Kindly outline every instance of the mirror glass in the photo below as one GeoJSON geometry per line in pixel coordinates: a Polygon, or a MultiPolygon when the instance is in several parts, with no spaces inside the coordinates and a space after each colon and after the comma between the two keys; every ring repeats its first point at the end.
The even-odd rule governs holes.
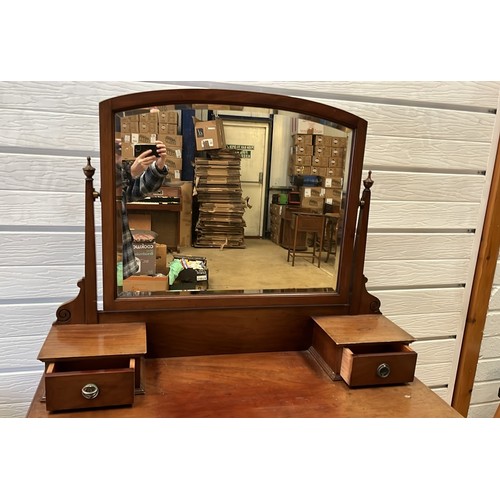
{"type": "Polygon", "coordinates": [[[353,130],[337,123],[285,110],[220,104],[170,104],[115,112],[116,246],[117,297],[156,296],[176,294],[276,293],[335,292],[338,284],[338,271],[352,143],[353,130]],[[159,174],[154,164],[149,168],[149,179],[136,173],[134,164],[143,147],[149,150],[159,141],[165,145],[168,174],[159,174]],[[295,242],[295,258],[292,250],[295,242]]]}

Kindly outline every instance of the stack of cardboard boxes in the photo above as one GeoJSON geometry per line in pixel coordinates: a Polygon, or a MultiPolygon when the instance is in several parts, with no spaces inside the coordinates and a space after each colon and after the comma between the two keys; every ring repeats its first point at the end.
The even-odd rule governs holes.
{"type": "Polygon", "coordinates": [[[195,247],[215,247],[244,248],[244,231],[245,223],[243,217],[245,207],[242,199],[241,176],[241,159],[239,153],[225,149],[225,140],[223,124],[220,119],[202,122],[195,119],[194,125],[197,151],[208,153],[195,157],[195,183],[199,206],[199,216],[196,226],[196,238],[195,247]]]}
{"type": "Polygon", "coordinates": [[[152,109],[148,112],[137,114],[127,115],[121,118],[121,127],[120,134],[122,149],[122,160],[135,160],[134,146],[138,144],[154,144],[158,140],[164,143],[167,149],[167,158],[166,163],[169,170],[169,180],[181,180],[182,166],[182,135],[178,135],[178,111],[165,109],[161,106],[152,109]]]}
{"type": "Polygon", "coordinates": [[[326,134],[325,126],[305,120],[297,119],[292,123],[292,131],[293,143],[289,166],[289,175],[295,180],[313,176],[318,180],[311,185],[297,185],[300,195],[300,206],[321,213],[327,210],[326,205],[333,207],[333,211],[339,211],[341,203],[347,141],[347,137],[334,136],[326,134]]]}

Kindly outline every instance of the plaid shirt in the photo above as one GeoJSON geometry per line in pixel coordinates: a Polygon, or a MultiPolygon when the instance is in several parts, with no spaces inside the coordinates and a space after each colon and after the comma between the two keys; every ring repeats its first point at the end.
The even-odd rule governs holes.
{"type": "Polygon", "coordinates": [[[121,169],[122,187],[121,205],[122,219],[122,243],[123,277],[124,279],[136,273],[139,268],[136,262],[132,243],[133,239],[129,224],[126,204],[131,202],[138,201],[158,190],[161,186],[165,177],[169,171],[165,166],[161,173],[156,167],[156,163],[154,163],[143,172],[139,178],[133,178],[130,173],[130,165],[125,164],[121,169]]]}

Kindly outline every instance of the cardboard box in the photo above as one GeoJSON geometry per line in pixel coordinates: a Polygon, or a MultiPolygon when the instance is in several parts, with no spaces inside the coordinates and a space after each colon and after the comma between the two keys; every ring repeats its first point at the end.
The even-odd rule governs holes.
{"type": "Polygon", "coordinates": [[[170,134],[159,133],[158,136],[158,140],[162,142],[168,147],[174,147],[182,150],[183,141],[183,137],[182,135],[170,134]]]}
{"type": "Polygon", "coordinates": [[[300,187],[300,193],[301,199],[311,197],[325,197],[325,188],[321,187],[300,187]]]}
{"type": "Polygon", "coordinates": [[[157,134],[153,133],[138,133],[136,134],[131,134],[131,142],[135,144],[143,143],[146,144],[153,144],[156,142],[157,138],[157,134]]]}
{"type": "Polygon", "coordinates": [[[182,170],[182,158],[170,157],[165,158],[165,163],[169,171],[174,170],[182,170]]]}
{"type": "Polygon", "coordinates": [[[166,154],[169,159],[174,158],[178,159],[182,158],[182,150],[183,149],[169,146],[166,146],[166,154]]]}
{"type": "Polygon", "coordinates": [[[158,134],[159,132],[159,128],[158,123],[152,122],[139,122],[139,133],[144,134],[158,134]]]}
{"type": "Polygon", "coordinates": [[[133,244],[132,242],[135,258],[139,265],[138,275],[156,275],[156,242],[154,238],[155,232],[142,229],[140,230],[132,230],[132,234],[134,239],[133,244]],[[143,233],[147,233],[143,239],[143,233]]]}
{"type": "Polygon", "coordinates": [[[193,183],[189,181],[184,181],[181,186],[182,208],[180,220],[180,247],[190,247],[192,243],[192,216],[193,194],[193,183]]]}
{"type": "Polygon", "coordinates": [[[135,275],[127,278],[123,281],[123,292],[145,292],[164,291],[168,290],[168,276],[139,276],[135,275]]]}
{"type": "Polygon", "coordinates": [[[128,121],[124,121],[124,119],[122,119],[121,126],[121,133],[125,134],[134,133],[138,133],[139,131],[139,123],[138,121],[132,122],[128,121]]]}
{"type": "Polygon", "coordinates": [[[135,159],[134,155],[134,151],[133,144],[127,142],[123,143],[123,141],[121,146],[122,152],[122,159],[125,160],[131,160],[135,159]]]}
{"type": "Polygon", "coordinates": [[[312,169],[310,166],[296,165],[292,165],[291,167],[290,165],[288,171],[291,176],[302,175],[311,175],[312,173],[312,169]]]}
{"type": "Polygon", "coordinates": [[[332,137],[330,136],[323,135],[317,134],[319,135],[314,135],[314,145],[317,146],[322,146],[327,147],[332,146],[332,137]]]}
{"type": "Polygon", "coordinates": [[[312,156],[306,155],[297,155],[293,154],[292,156],[291,163],[294,165],[311,166],[312,162],[312,156]]]}
{"type": "Polygon", "coordinates": [[[156,245],[156,274],[162,274],[168,277],[167,254],[168,250],[167,245],[158,243],[156,245]]]}
{"type": "Polygon", "coordinates": [[[338,189],[342,188],[343,180],[342,178],[326,177],[322,177],[321,180],[321,186],[327,188],[333,188],[338,189]]]}
{"type": "Polygon", "coordinates": [[[293,137],[294,145],[312,145],[313,143],[313,135],[311,134],[294,134],[293,137]]]}
{"type": "Polygon", "coordinates": [[[325,198],[317,197],[305,197],[301,199],[301,203],[300,204],[301,208],[307,208],[312,210],[315,212],[319,213],[323,213],[323,209],[325,201],[325,198]]]}
{"type": "Polygon", "coordinates": [[[328,157],[332,156],[331,151],[332,153],[332,148],[327,146],[314,146],[314,155],[317,156],[328,156],[328,157]]]}
{"type": "Polygon", "coordinates": [[[148,112],[139,114],[139,123],[150,123],[157,124],[158,122],[159,116],[159,112],[155,111],[156,112],[148,112]]]}
{"type": "Polygon", "coordinates": [[[347,138],[345,137],[331,137],[331,146],[333,147],[346,148],[347,146],[347,138]]]}
{"type": "Polygon", "coordinates": [[[159,134],[172,135],[176,135],[178,131],[178,127],[177,124],[167,123],[163,123],[163,122],[158,124],[158,128],[157,133],[159,134]]]}
{"type": "Polygon", "coordinates": [[[196,149],[199,151],[219,149],[225,148],[226,147],[223,123],[221,119],[216,119],[209,121],[201,121],[195,120],[194,125],[196,144],[196,149]]]}
{"type": "Polygon", "coordinates": [[[312,166],[321,167],[326,167],[330,166],[329,163],[330,158],[326,156],[313,156],[312,159],[312,166]]]}
{"type": "Polygon", "coordinates": [[[160,111],[158,114],[158,118],[160,123],[168,123],[177,125],[178,123],[178,115],[177,111],[160,111]]]}
{"type": "Polygon", "coordinates": [[[297,145],[293,147],[293,153],[297,155],[307,155],[312,156],[314,151],[312,145],[297,145]]]}
{"type": "Polygon", "coordinates": [[[328,167],[331,168],[343,168],[344,164],[344,158],[338,157],[330,157],[328,160],[328,167]]]}
{"type": "Polygon", "coordinates": [[[325,130],[324,125],[308,120],[298,118],[294,118],[291,123],[292,129],[292,135],[299,134],[324,134],[325,130]]]}

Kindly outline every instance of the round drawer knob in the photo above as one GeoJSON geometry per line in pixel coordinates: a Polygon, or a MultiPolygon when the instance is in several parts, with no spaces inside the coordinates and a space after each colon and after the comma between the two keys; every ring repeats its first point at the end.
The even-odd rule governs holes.
{"type": "Polygon", "coordinates": [[[390,366],[384,362],[377,367],[377,375],[381,378],[387,378],[390,374],[390,366]]]}
{"type": "Polygon", "coordinates": [[[84,398],[89,400],[94,399],[98,396],[99,392],[99,390],[98,386],[92,383],[88,384],[86,384],[82,389],[81,391],[84,398]]]}

